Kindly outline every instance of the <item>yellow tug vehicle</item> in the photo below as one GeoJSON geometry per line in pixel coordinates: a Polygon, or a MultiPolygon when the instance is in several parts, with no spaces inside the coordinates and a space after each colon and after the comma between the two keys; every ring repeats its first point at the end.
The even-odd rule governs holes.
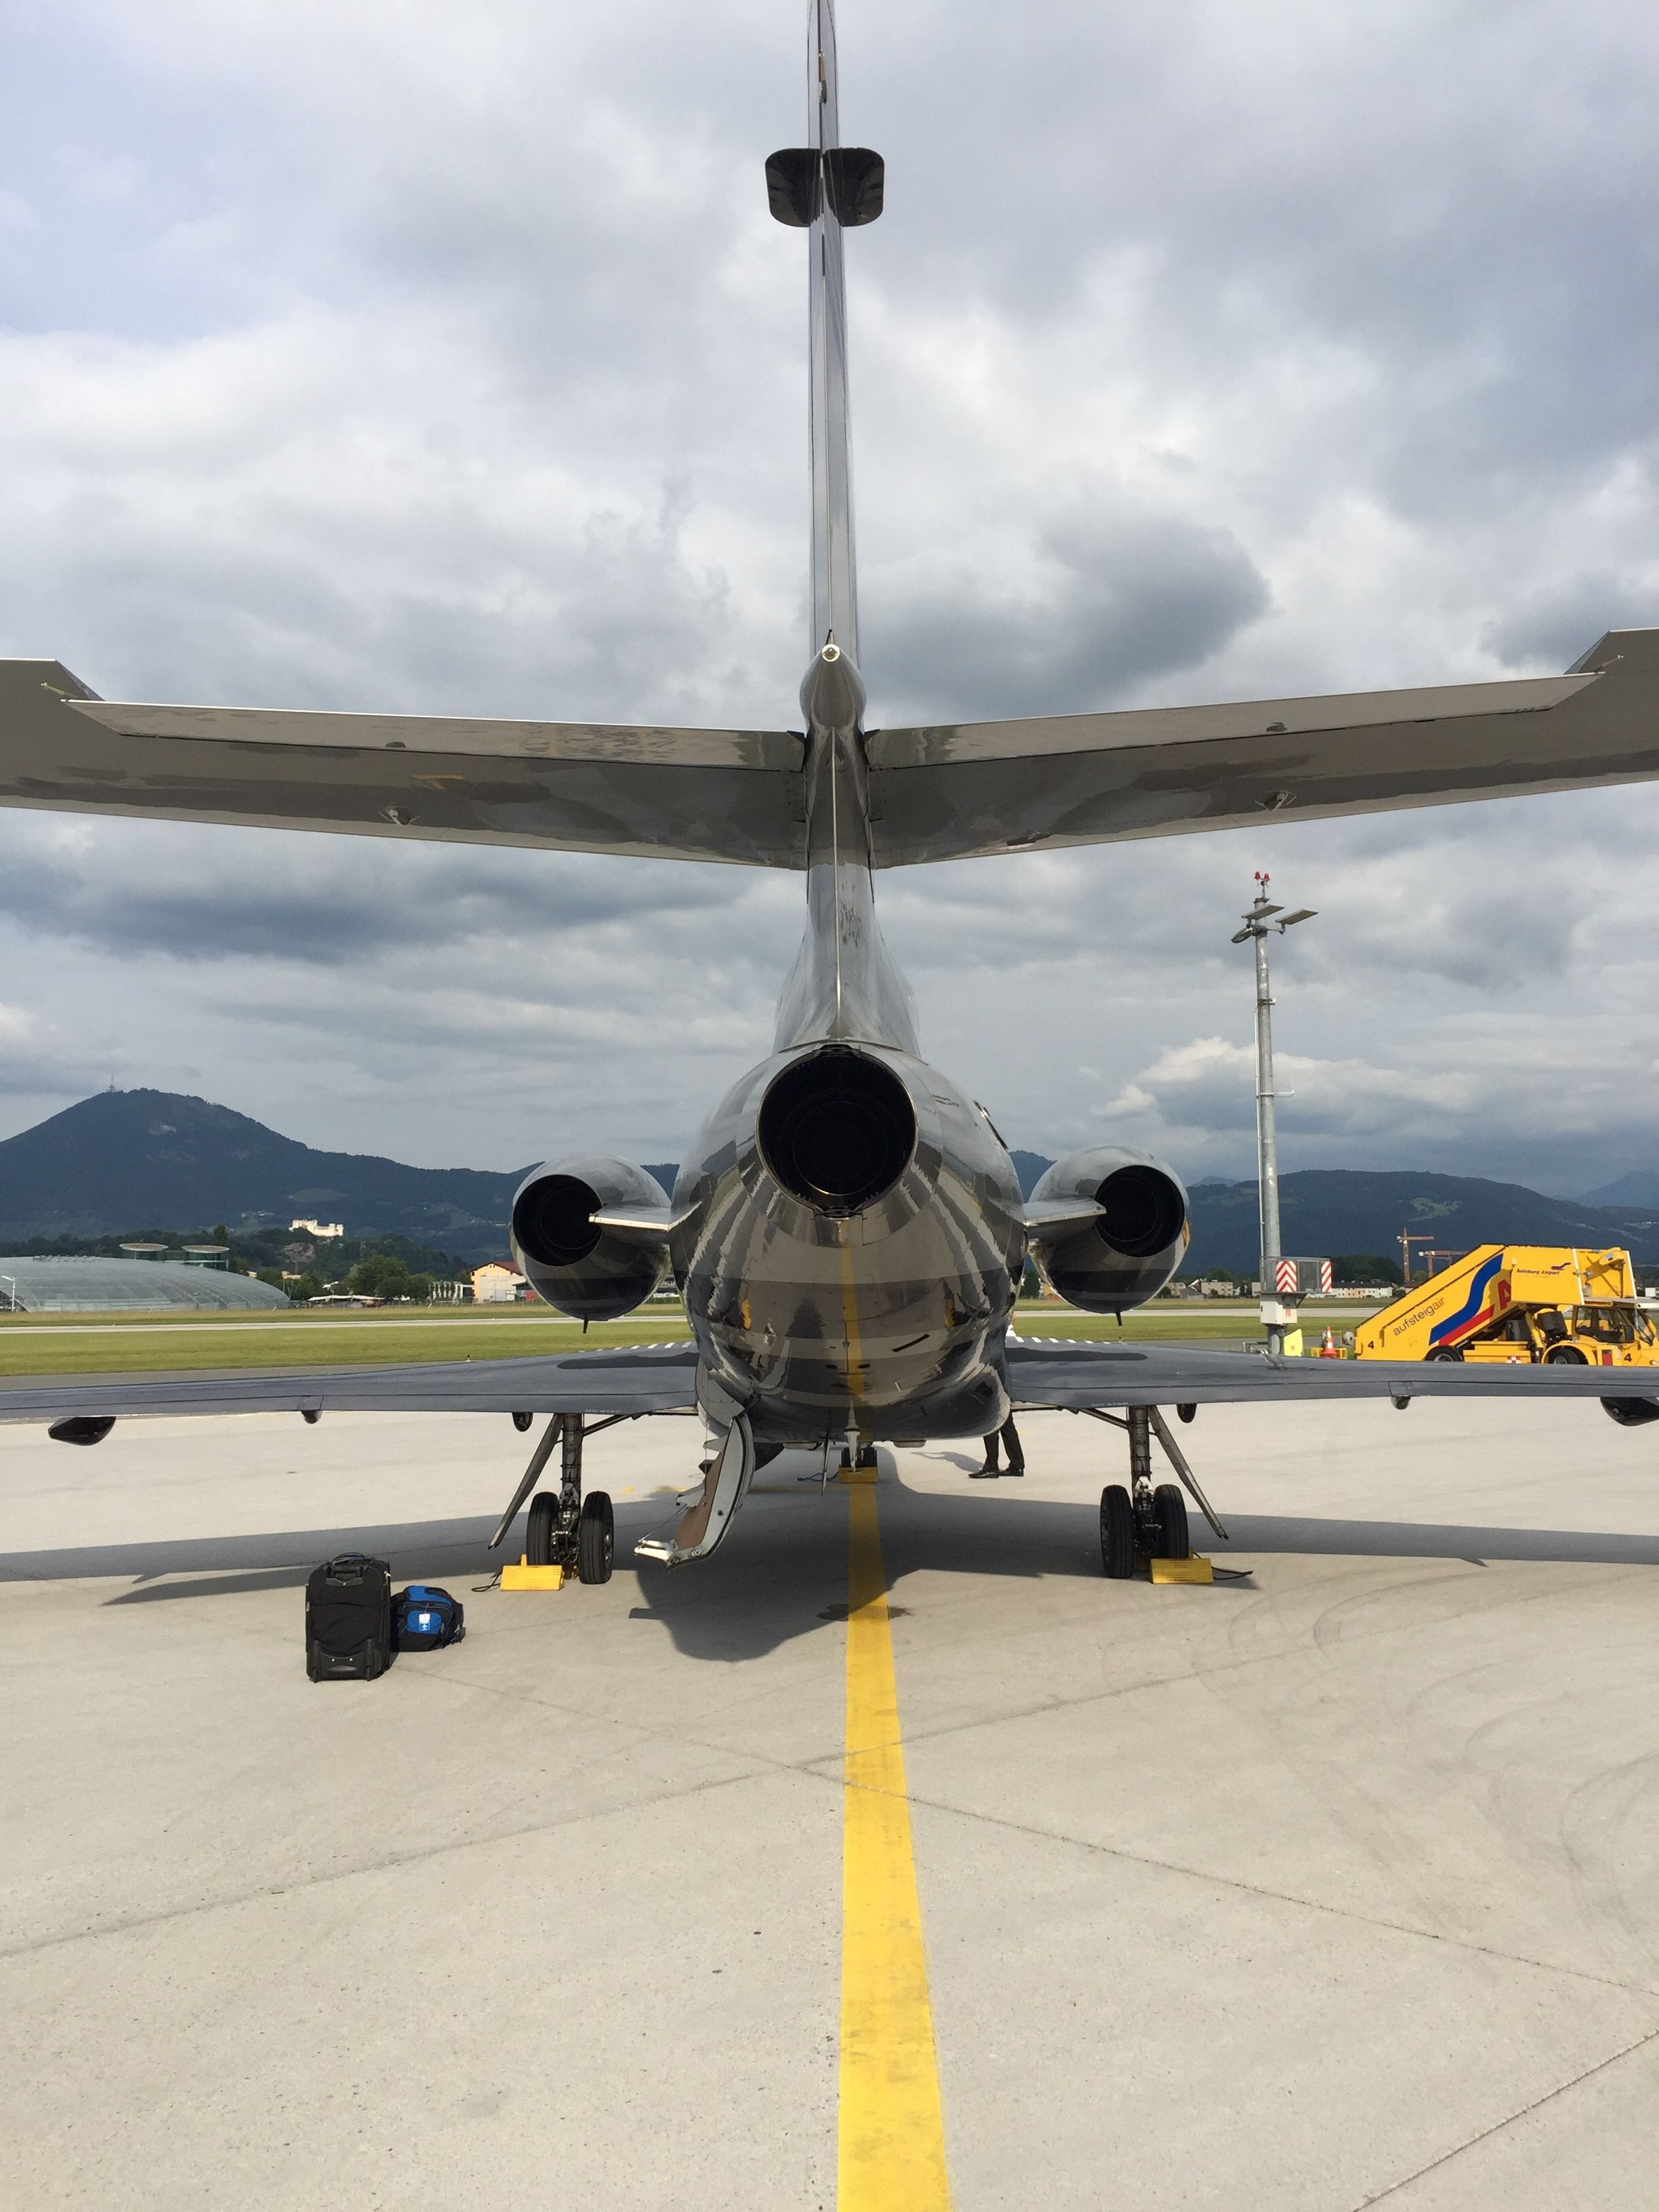
{"type": "Polygon", "coordinates": [[[1354,1331],[1353,1358],[1480,1363],[1659,1366],[1659,1335],[1638,1304],[1634,1276],[1626,1250],[1488,1245],[1479,1247],[1381,1310],[1354,1331]]]}

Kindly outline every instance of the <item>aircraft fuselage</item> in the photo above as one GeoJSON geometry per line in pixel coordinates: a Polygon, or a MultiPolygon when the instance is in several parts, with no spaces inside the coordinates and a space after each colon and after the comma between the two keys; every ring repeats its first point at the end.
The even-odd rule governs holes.
{"type": "Polygon", "coordinates": [[[700,1390],[715,1420],[746,1408],[757,1440],[809,1443],[988,1434],[1010,1411],[1001,1353],[1026,1253],[1019,1188],[1012,1163],[982,1110],[935,1067],[890,1045],[817,1040],[773,1057],[744,1074],[708,1117],[680,1172],[674,1200],[696,1212],[672,1243],[672,1259],[700,1354],[700,1390]],[[790,1126],[787,1086],[822,1086],[836,1128],[790,1126]],[[854,1204],[893,1161],[878,1158],[885,1133],[907,1154],[891,1182],[854,1204]],[[856,1079],[874,1069],[883,1094],[870,1106],[857,1096],[856,1079]],[[854,1079],[850,1109],[834,1081],[838,1072],[854,1079]],[[897,1129],[882,1130],[882,1105],[897,1129]]]}

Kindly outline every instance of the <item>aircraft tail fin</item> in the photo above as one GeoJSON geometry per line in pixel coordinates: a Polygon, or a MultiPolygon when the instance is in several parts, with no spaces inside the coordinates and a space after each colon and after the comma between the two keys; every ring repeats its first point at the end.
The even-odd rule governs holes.
{"type": "Polygon", "coordinates": [[[809,17],[809,144],[775,152],[765,162],[770,211],[781,223],[809,230],[811,495],[811,654],[833,639],[856,666],[859,656],[853,524],[842,230],[872,222],[883,212],[885,164],[875,151],[840,144],[837,75],[833,0],[812,0],[809,17]]]}

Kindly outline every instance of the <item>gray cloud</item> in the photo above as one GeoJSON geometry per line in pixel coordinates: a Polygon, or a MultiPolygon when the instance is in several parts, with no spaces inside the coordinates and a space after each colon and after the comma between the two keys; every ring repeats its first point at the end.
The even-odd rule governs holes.
{"type": "Polygon", "coordinates": [[[896,696],[879,702],[890,720],[1085,711],[1123,696],[1146,682],[1200,665],[1268,607],[1267,585],[1231,534],[1157,513],[1138,512],[1099,493],[1041,526],[1029,549],[1009,547],[1008,571],[994,577],[953,569],[947,556],[927,579],[905,580],[865,624],[866,654],[874,666],[902,672],[896,696]]]}
{"type": "MultiPolygon", "coordinates": [[[[800,24],[755,0],[696,11],[524,0],[227,11],[204,0],[69,0],[20,29],[5,83],[0,253],[15,317],[0,340],[0,649],[58,653],[105,695],[786,726],[805,647],[801,241],[766,218],[758,161],[801,123],[800,24]]],[[[1648,307],[1659,40],[1629,0],[1589,17],[1556,0],[1350,14],[1280,0],[1264,9],[842,3],[845,120],[889,159],[888,216],[849,243],[866,678],[885,720],[1447,680],[1565,665],[1611,624],[1652,619],[1659,587],[1648,307]]],[[[1659,795],[1644,790],[927,870],[882,882],[889,931],[916,975],[929,1048],[990,1102],[1011,1138],[1047,1147],[1132,1128],[1194,1173],[1243,1171],[1249,1152],[1249,981],[1225,938],[1263,865],[1321,915],[1283,947],[1281,1036],[1298,1066],[1286,1159],[1475,1168],[1575,1188],[1656,1158],[1659,795]]],[[[799,883],[737,872],[20,817],[0,821],[0,1081],[15,1127],[107,1079],[201,1090],[321,1144],[505,1166],[579,1140],[672,1158],[706,1103],[765,1042],[799,926],[799,883]]]]}

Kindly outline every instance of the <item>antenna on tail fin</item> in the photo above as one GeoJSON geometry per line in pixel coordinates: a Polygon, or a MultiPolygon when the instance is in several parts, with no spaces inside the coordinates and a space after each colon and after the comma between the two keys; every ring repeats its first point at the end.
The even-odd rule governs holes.
{"type": "Polygon", "coordinates": [[[809,229],[811,379],[812,653],[833,638],[856,666],[859,659],[856,587],[854,556],[842,229],[874,221],[882,211],[884,182],[883,157],[869,149],[840,146],[833,0],[812,0],[809,20],[809,146],[773,153],[765,162],[769,198],[773,216],[787,225],[809,229]]]}

